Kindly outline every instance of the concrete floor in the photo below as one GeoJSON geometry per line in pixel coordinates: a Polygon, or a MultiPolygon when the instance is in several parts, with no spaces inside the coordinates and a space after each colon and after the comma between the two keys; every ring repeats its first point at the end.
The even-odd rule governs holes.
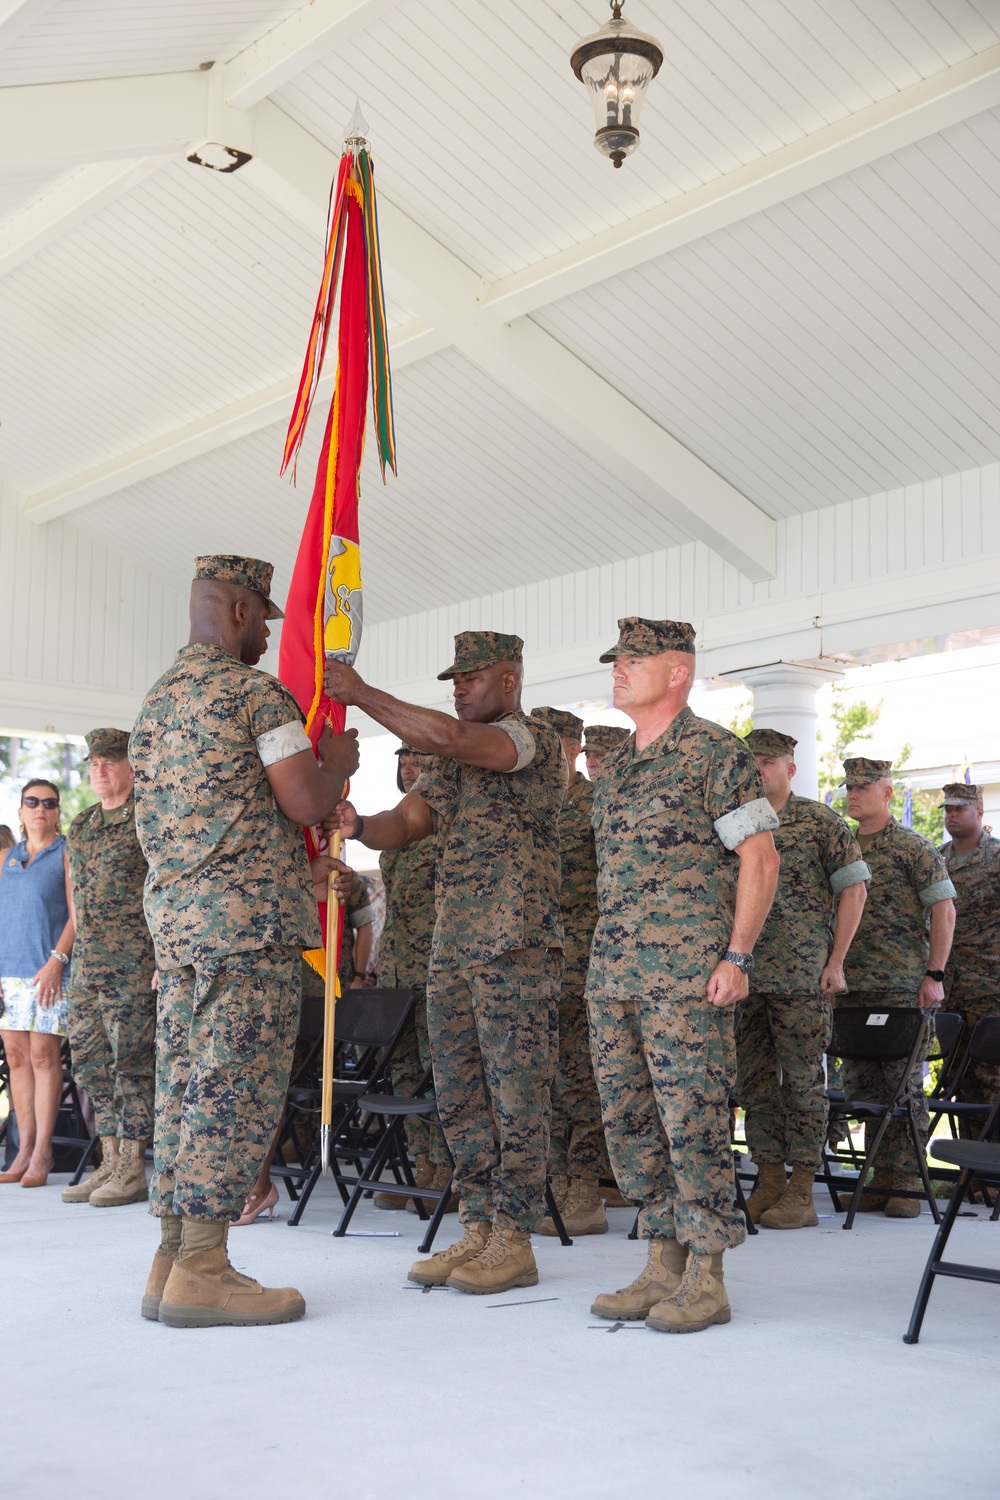
{"type": "MultiPolygon", "coordinates": [[[[844,1495],[859,1500],[936,1493],[980,1499],[1000,1492],[993,1428],[1000,1361],[1000,1288],[964,1282],[938,1282],[919,1347],[901,1343],[933,1226],[926,1210],[916,1222],[865,1215],[847,1235],[820,1194],[818,1230],[762,1233],[726,1259],[733,1322],[695,1336],[675,1337],[599,1322],[588,1314],[593,1294],[630,1281],[644,1259],[644,1247],[625,1239],[631,1215],[616,1211],[611,1233],[566,1247],[536,1239],[539,1287],[486,1299],[410,1287],[405,1279],[421,1233],[413,1215],[363,1209],[353,1221],[357,1230],[398,1231],[398,1237],[330,1238],[336,1204],[324,1185],[297,1230],[283,1219],[232,1233],[233,1262],[270,1284],[295,1283],[308,1299],[308,1317],[298,1325],[248,1330],[172,1330],[139,1318],[139,1299],[158,1232],[142,1207],[99,1210],[60,1203],[61,1177],[44,1190],[0,1186],[0,1339],[6,1376],[0,1431],[0,1478],[11,1500],[279,1500],[333,1496],[364,1500],[625,1500],[625,1496],[675,1494],[683,1500],[803,1500],[844,1495]]],[[[981,1211],[954,1231],[950,1258],[1000,1264],[1000,1231],[981,1211]]],[[[440,1245],[450,1242],[455,1219],[449,1217],[440,1245]]]]}

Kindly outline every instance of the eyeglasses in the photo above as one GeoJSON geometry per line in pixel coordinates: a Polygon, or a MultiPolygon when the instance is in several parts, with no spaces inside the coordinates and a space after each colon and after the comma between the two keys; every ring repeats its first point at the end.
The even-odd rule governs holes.
{"type": "Polygon", "coordinates": [[[29,808],[36,808],[40,806],[48,810],[54,810],[59,808],[60,804],[58,799],[54,798],[41,798],[29,795],[22,798],[22,806],[29,808]]]}

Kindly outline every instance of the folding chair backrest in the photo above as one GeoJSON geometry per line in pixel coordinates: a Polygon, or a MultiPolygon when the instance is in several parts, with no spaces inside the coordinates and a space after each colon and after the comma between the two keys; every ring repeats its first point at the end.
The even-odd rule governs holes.
{"type": "Polygon", "coordinates": [[[990,1065],[1000,1064],[1000,1015],[983,1018],[977,1022],[969,1040],[967,1058],[969,1062],[990,1065]]]}
{"type": "Polygon", "coordinates": [[[874,1006],[837,1007],[834,1012],[832,1040],[827,1055],[845,1060],[888,1062],[906,1059],[926,1022],[925,1014],[917,1008],[874,1006]]]}
{"type": "Polygon", "coordinates": [[[335,1032],[337,1042],[362,1047],[389,1048],[397,1038],[413,1006],[414,1000],[412,989],[349,989],[337,1002],[335,1032]]]}
{"type": "Polygon", "coordinates": [[[934,1032],[937,1045],[936,1052],[943,1060],[942,1072],[946,1072],[954,1057],[964,1029],[964,1020],[961,1014],[946,1012],[934,1012],[934,1032]]]}

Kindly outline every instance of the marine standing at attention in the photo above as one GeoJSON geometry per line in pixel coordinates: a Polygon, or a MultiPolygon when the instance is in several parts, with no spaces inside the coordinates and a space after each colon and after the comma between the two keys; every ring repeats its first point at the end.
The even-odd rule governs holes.
{"type": "Polygon", "coordinates": [[[607,1319],[646,1320],[646,1327],[665,1332],[694,1332],[731,1319],[722,1270],[723,1252],[745,1239],[745,1223],[736,1206],[728,1101],[736,1077],[732,1006],[747,995],[753,948],[775,893],[779,863],[771,833],[779,821],[765,798],[754,757],[734,734],[694,715],[687,704],[695,672],[694,631],[688,623],[629,618],[619,620],[619,641],[599,659],[613,663],[614,704],[634,720],[637,732],[608,758],[595,785],[594,812],[600,913],[592,950],[587,992],[594,1055],[609,1154],[622,1193],[641,1204],[640,1235],[649,1242],[647,1266],[627,1288],[598,1296],[591,1311],[607,1319]]]}
{"type": "Polygon", "coordinates": [[[143,1315],[174,1326],[251,1325],[292,1321],[304,1315],[305,1302],[295,1289],[269,1289],[232,1269],[225,1249],[229,1222],[238,1217],[271,1143],[285,1097],[299,1017],[302,951],[321,943],[308,859],[299,826],[317,824],[332,812],[358,762],[356,735],[323,733],[318,764],[293,697],[274,677],[254,669],[267,647],[268,620],[282,616],[270,597],[272,565],[236,555],[198,558],[191,596],[191,637],[172,665],[145,696],[131,739],[131,758],[136,776],[136,826],[149,867],[144,903],[159,970],[154,1160],[150,1210],[160,1218],[161,1238],[142,1302],[143,1315]]]}
{"type": "Polygon", "coordinates": [[[67,836],[76,937],[68,1009],[73,1075],[91,1100],[102,1150],[101,1164],[93,1174],[62,1192],[63,1202],[88,1202],[93,1206],[119,1206],[148,1199],[144,1152],[153,1135],[154,1067],[156,996],[152,986],[155,964],[153,946],[143,909],[143,890],[148,868],[135,828],[134,774],[128,759],[129,733],[104,727],[86,735],[91,787],[100,800],[76,816],[67,836]]]}
{"type": "Polygon", "coordinates": [[[555,1070],[563,935],[559,904],[558,814],[566,781],[566,764],[557,734],[521,711],[522,640],[487,630],[456,635],[454,663],[438,676],[452,681],[457,717],[402,702],[366,684],[352,668],[333,661],[327,664],[326,687],[333,700],[355,705],[420,752],[438,757],[394,809],[362,818],[345,802],[339,823],[344,834],[378,850],[404,848],[437,833],[441,841],[437,917],[427,981],[427,1018],[439,1113],[454,1163],[464,1237],[453,1246],[413,1265],[410,1280],[472,1293],[498,1292],[538,1282],[529,1234],[543,1216],[552,1078],[555,1070]]]}
{"type": "Polygon", "coordinates": [[[814,1176],[821,1164],[828,1114],[824,1061],[831,1034],[833,997],[845,989],[844,962],[863,910],[870,873],[853,834],[842,817],[825,804],[793,793],[795,739],[776,730],[760,727],[745,737],[761,774],[765,794],[780,822],[773,835],[781,861],[777,893],[756,947],[749,996],[738,1009],[736,1025],[739,1100],[746,1112],[746,1139],[759,1173],[747,1206],[753,1219],[768,1228],[790,1229],[818,1226],[812,1191],[814,1176]],[[792,1167],[791,1180],[786,1184],[786,1163],[792,1167]]]}

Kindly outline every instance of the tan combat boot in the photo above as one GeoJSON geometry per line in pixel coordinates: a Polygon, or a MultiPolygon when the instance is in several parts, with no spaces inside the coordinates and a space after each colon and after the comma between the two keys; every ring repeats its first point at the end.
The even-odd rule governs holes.
{"type": "Polygon", "coordinates": [[[267,1289],[253,1279],[236,1271],[229,1262],[226,1246],[228,1224],[182,1219],[182,1237],[178,1258],[171,1268],[162,1291],[158,1317],[160,1322],[178,1328],[226,1325],[241,1327],[270,1325],[298,1320],[305,1314],[305,1301],[294,1288],[267,1289]]]}
{"type": "MultiPolygon", "coordinates": [[[[569,1188],[563,1203],[559,1208],[566,1231],[571,1236],[606,1233],[609,1228],[601,1195],[596,1180],[570,1179],[569,1188]]],[[[536,1232],[548,1235],[556,1235],[555,1224],[547,1215],[536,1232]]]]}
{"type": "Polygon", "coordinates": [[[172,1214],[161,1216],[161,1243],[154,1256],[141,1304],[141,1316],[152,1321],[158,1320],[163,1291],[171,1270],[177,1259],[181,1243],[182,1219],[172,1214]]]}
{"type": "MultiPolygon", "coordinates": [[[[919,1216],[922,1204],[918,1198],[904,1198],[890,1197],[885,1205],[885,1213],[886,1217],[907,1218],[914,1218],[919,1216]]],[[[923,1187],[917,1174],[895,1173],[892,1176],[892,1186],[899,1189],[918,1191],[923,1187]]]]}
{"type": "MultiPolygon", "coordinates": [[[[452,1169],[445,1164],[441,1164],[434,1169],[432,1186],[442,1192],[452,1178],[452,1169]]],[[[460,1207],[460,1202],[455,1193],[451,1191],[444,1211],[446,1214],[458,1212],[460,1207]]]]}
{"type": "Polygon", "coordinates": [[[114,1172],[105,1184],[91,1194],[89,1201],[92,1206],[120,1206],[148,1200],[148,1188],[144,1163],[146,1145],[145,1141],[121,1140],[118,1159],[114,1172]]]}
{"type": "Polygon", "coordinates": [[[747,1209],[754,1224],[760,1223],[762,1214],[777,1205],[785,1193],[787,1184],[784,1163],[763,1163],[758,1166],[757,1178],[747,1204],[747,1209]]]}
{"type": "Polygon", "coordinates": [[[791,1178],[779,1203],[762,1213],[758,1222],[763,1226],[772,1229],[793,1229],[818,1226],[818,1219],[813,1198],[814,1171],[809,1167],[793,1164],[791,1178]]]}
{"type": "Polygon", "coordinates": [[[600,1193],[606,1208],[612,1209],[638,1208],[638,1204],[625,1198],[618,1186],[607,1186],[600,1184],[600,1193]]]}
{"type": "Polygon", "coordinates": [[[477,1257],[466,1260],[453,1271],[445,1283],[448,1287],[470,1294],[500,1293],[514,1288],[533,1286],[538,1283],[538,1274],[529,1234],[506,1224],[495,1224],[485,1249],[477,1257]]]}
{"type": "Polygon", "coordinates": [[[486,1221],[469,1221],[463,1225],[464,1233],[462,1239],[446,1249],[414,1264],[408,1274],[408,1280],[420,1285],[445,1286],[452,1272],[467,1261],[476,1257],[484,1251],[489,1241],[493,1223],[486,1221]]]}
{"type": "Polygon", "coordinates": [[[712,1255],[696,1254],[692,1252],[688,1256],[684,1274],[678,1289],[672,1296],[656,1304],[646,1317],[646,1327],[668,1333],[686,1333],[702,1331],[714,1323],[724,1324],[731,1320],[731,1311],[723,1281],[722,1252],[712,1255]]]}
{"type": "MultiPolygon", "coordinates": [[[[858,1212],[870,1213],[882,1211],[886,1205],[886,1198],[876,1196],[871,1192],[867,1192],[862,1197],[858,1212]]],[[[880,1188],[891,1189],[893,1185],[893,1173],[878,1169],[873,1172],[871,1180],[867,1186],[871,1188],[880,1188]]],[[[849,1201],[850,1195],[845,1195],[849,1201]]]]}
{"type": "Polygon", "coordinates": [[[634,1321],[644,1319],[652,1306],[675,1293],[680,1285],[687,1259],[687,1250],[674,1239],[649,1239],[647,1262],[640,1275],[631,1283],[613,1294],[600,1294],[592,1305],[591,1314],[616,1321],[634,1321]]]}
{"type": "Polygon", "coordinates": [[[101,1146],[101,1164],[96,1170],[76,1185],[66,1187],[61,1194],[62,1201],[68,1203],[80,1203],[89,1201],[92,1193],[110,1180],[117,1165],[119,1146],[118,1138],[101,1136],[100,1140],[101,1146]]]}

